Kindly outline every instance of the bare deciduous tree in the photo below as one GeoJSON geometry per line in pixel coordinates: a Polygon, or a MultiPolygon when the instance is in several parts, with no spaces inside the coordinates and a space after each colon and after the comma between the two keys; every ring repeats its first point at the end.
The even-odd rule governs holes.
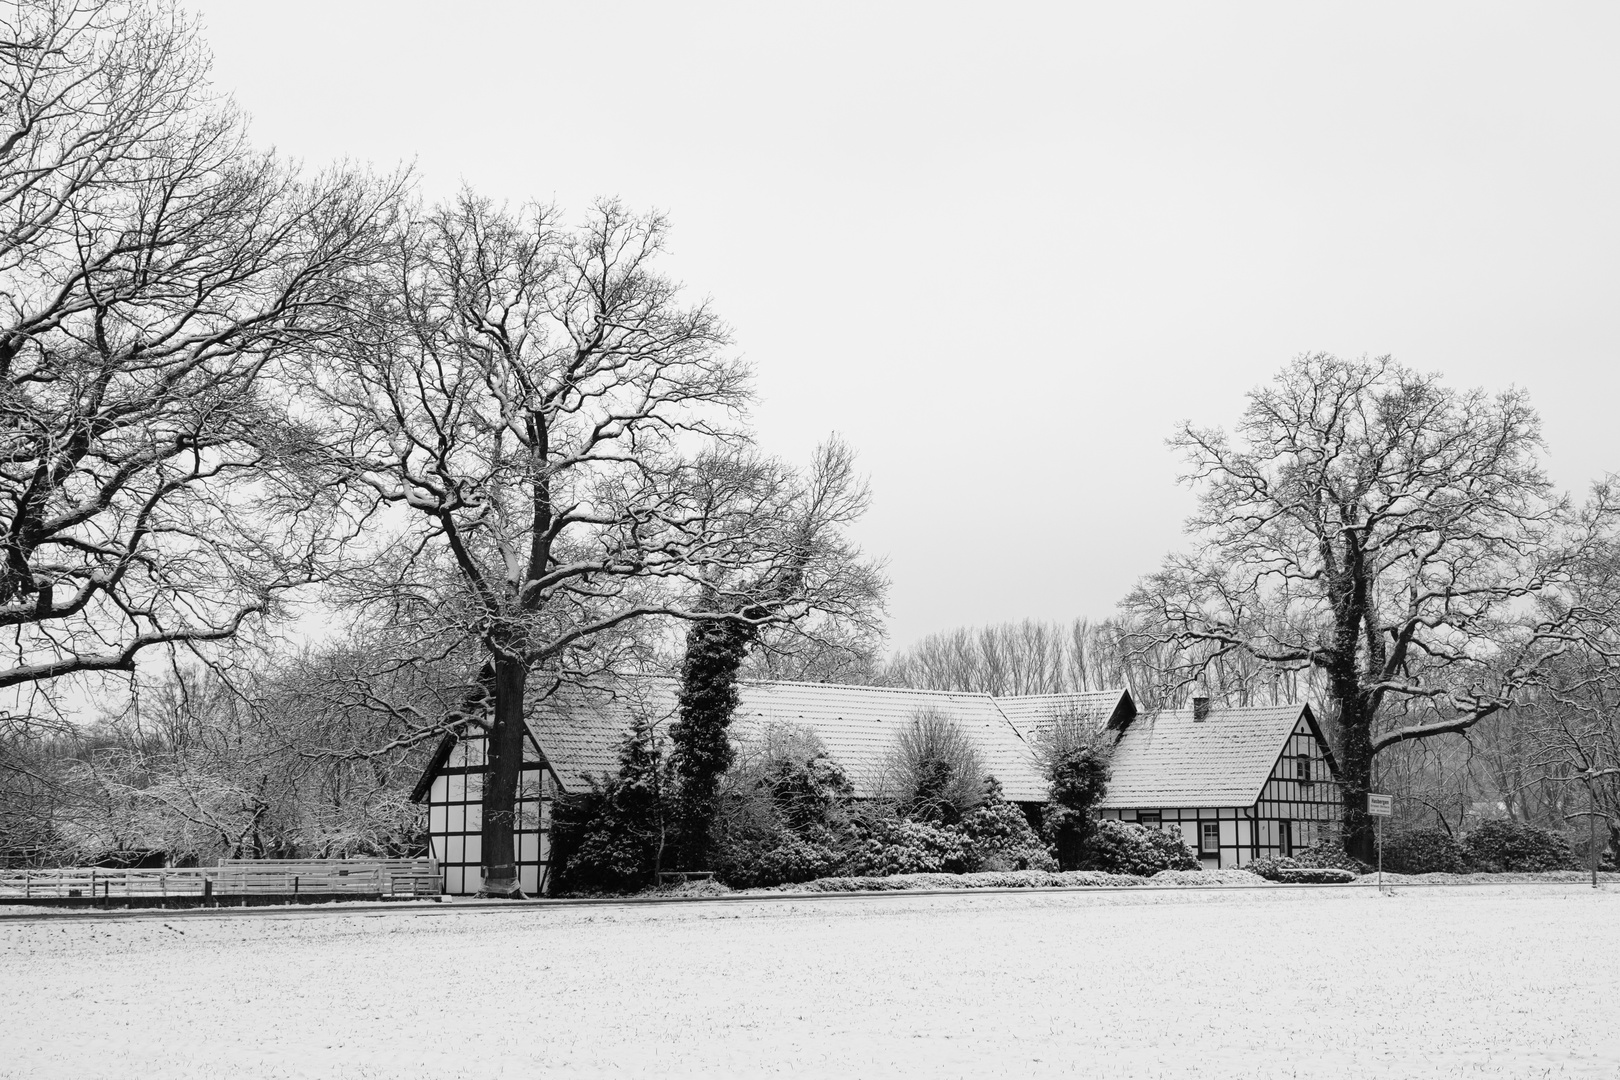
{"type": "Polygon", "coordinates": [[[338,537],[320,486],[303,483],[309,440],[294,411],[264,380],[284,356],[330,331],[350,279],[377,249],[398,189],[342,170],[306,182],[273,156],[250,148],[241,119],[204,82],[209,59],[188,23],[165,4],[20,0],[0,15],[0,622],[11,641],[0,684],[26,701],[28,689],[79,673],[131,670],[143,649],[228,639],[251,617],[271,611],[286,591],[320,577],[338,537]]]}
{"type": "Polygon", "coordinates": [[[1233,442],[1222,430],[1183,425],[1172,443],[1186,454],[1201,506],[1187,528],[1198,540],[1197,553],[1172,556],[1124,602],[1146,644],[1184,649],[1180,680],[1192,680],[1217,661],[1233,655],[1315,677],[1337,730],[1349,846],[1364,855],[1372,840],[1364,803],[1377,753],[1397,744],[1465,730],[1506,707],[1564,641],[1571,611],[1558,595],[1597,521],[1580,519],[1552,489],[1539,466],[1540,422],[1522,393],[1459,392],[1388,361],[1350,362],[1318,354],[1294,361],[1272,384],[1253,391],[1233,442]]]}
{"type": "MultiPolygon", "coordinates": [[[[1132,640],[1130,624],[1114,619],[1093,621],[1081,617],[1066,625],[1031,621],[964,628],[932,634],[893,656],[875,680],[890,685],[1008,695],[1066,693],[1129,688],[1142,708],[1149,710],[1176,705],[1178,693],[1165,674],[1181,665],[1181,649],[1168,641],[1153,649],[1132,640]]],[[[1258,664],[1223,657],[1212,670],[1221,691],[1241,701],[1274,699],[1292,692],[1292,678],[1272,679],[1272,671],[1261,672],[1258,664]]]]}
{"type": "Polygon", "coordinates": [[[477,640],[486,657],[482,670],[490,753],[483,819],[485,890],[494,896],[517,894],[512,828],[529,673],[542,669],[551,686],[627,623],[654,614],[695,614],[679,589],[714,563],[753,555],[727,542],[747,533],[735,507],[708,502],[715,453],[740,439],[736,423],[747,397],[746,368],[725,355],[725,330],[708,307],[682,304],[676,286],[654,268],[667,232],[664,221],[600,203],[581,228],[565,228],[543,207],[514,214],[467,193],[452,203],[417,216],[402,230],[351,339],[312,368],[309,390],[329,413],[335,460],[379,499],[395,537],[369,576],[351,578],[351,597],[431,642],[477,640]]]}

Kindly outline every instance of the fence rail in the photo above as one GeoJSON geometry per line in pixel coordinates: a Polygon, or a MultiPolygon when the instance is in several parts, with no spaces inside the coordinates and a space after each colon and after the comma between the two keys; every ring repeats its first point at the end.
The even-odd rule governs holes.
{"type": "Polygon", "coordinates": [[[0,871],[0,900],[213,896],[297,896],[303,894],[365,895],[392,898],[440,895],[443,881],[436,860],[346,860],[224,860],[216,867],[145,869],[81,868],[0,871]]]}

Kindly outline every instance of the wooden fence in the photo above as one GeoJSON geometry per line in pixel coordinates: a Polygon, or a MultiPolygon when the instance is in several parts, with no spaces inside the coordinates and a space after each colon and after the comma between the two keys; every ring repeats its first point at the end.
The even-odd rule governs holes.
{"type": "Polygon", "coordinates": [[[224,860],[216,867],[144,869],[80,868],[0,871],[0,902],[22,899],[209,897],[332,895],[398,898],[440,895],[443,880],[436,862],[431,859],[397,860],[344,859],[340,860],[224,860]]]}

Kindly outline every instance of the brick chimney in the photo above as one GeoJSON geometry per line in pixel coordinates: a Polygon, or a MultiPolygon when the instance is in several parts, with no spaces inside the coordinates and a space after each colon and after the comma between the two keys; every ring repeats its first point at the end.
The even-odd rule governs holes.
{"type": "Polygon", "coordinates": [[[1202,722],[1206,720],[1209,714],[1210,706],[1210,700],[1207,688],[1200,686],[1194,689],[1191,701],[1193,718],[1194,722],[1202,722]]]}

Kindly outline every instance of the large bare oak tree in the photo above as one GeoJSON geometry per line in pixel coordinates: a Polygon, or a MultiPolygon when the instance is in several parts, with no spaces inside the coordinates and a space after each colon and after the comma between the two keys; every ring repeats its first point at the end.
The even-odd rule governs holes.
{"type": "Polygon", "coordinates": [[[1232,652],[1313,676],[1334,723],[1344,786],[1347,847],[1365,855],[1372,839],[1366,801],[1376,755],[1392,745],[1465,730],[1504,708],[1578,634],[1565,586],[1589,542],[1603,530],[1601,516],[1573,514],[1541,470],[1539,419],[1522,392],[1458,391],[1387,360],[1350,362],[1319,354],[1300,358],[1251,396],[1235,434],[1184,424],[1172,443],[1186,454],[1200,507],[1187,526],[1197,545],[1192,553],[1171,556],[1124,601],[1147,645],[1174,644],[1186,658],[1179,677],[1191,681],[1209,663],[1232,652]]]}
{"type": "Polygon", "coordinates": [[[483,650],[472,703],[457,719],[481,724],[489,736],[481,846],[487,894],[517,895],[512,834],[530,675],[541,672],[548,690],[594,662],[593,649],[620,646],[624,627],[652,615],[734,618],[698,603],[699,583],[718,574],[731,577],[773,556],[757,542],[758,485],[726,481],[728,448],[743,445],[740,422],[748,394],[747,369],[728,355],[725,329],[706,305],[688,305],[656,265],[666,234],[664,220],[602,202],[575,228],[544,207],[512,212],[467,193],[449,204],[418,214],[397,236],[385,269],[373,283],[372,306],[345,343],[312,367],[309,388],[330,418],[334,460],[370,489],[383,508],[375,520],[393,536],[370,573],[350,579],[351,597],[417,633],[424,649],[447,650],[470,638],[483,650]]]}
{"type": "Polygon", "coordinates": [[[18,695],[18,716],[31,713],[28,690],[77,673],[132,670],[142,650],[230,638],[252,617],[271,610],[286,592],[321,576],[339,538],[319,488],[303,484],[309,441],[296,413],[265,379],[283,357],[330,331],[351,279],[377,252],[398,188],[338,170],[307,182],[273,156],[250,147],[241,118],[207,87],[208,58],[189,23],[166,4],[21,0],[0,12],[0,625],[8,644],[0,685],[18,695]]]}

